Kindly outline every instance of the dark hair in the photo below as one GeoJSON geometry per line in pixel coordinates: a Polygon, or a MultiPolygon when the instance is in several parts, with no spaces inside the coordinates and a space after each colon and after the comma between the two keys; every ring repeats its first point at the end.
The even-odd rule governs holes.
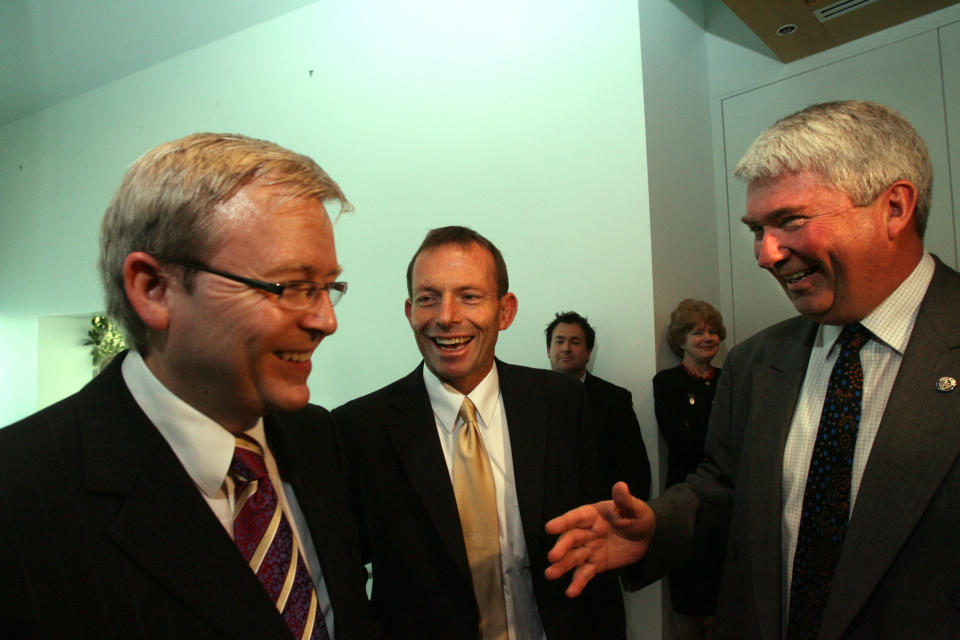
{"type": "Polygon", "coordinates": [[[683,357],[682,347],[688,334],[701,322],[713,327],[717,330],[720,340],[725,340],[726,332],[721,313],[706,301],[689,298],[681,301],[671,315],[671,320],[667,330],[667,342],[672,351],[679,357],[683,357]]]}
{"type": "Polygon", "coordinates": [[[584,333],[588,350],[592,351],[594,346],[596,333],[594,329],[588,322],[587,318],[573,311],[557,312],[554,319],[545,328],[547,348],[549,349],[552,339],[552,335],[557,325],[561,323],[579,324],[584,333]]]}
{"type": "Polygon", "coordinates": [[[509,283],[506,264],[501,253],[494,244],[477,232],[469,228],[461,226],[446,226],[429,231],[409,263],[406,274],[408,296],[412,296],[412,278],[414,265],[419,255],[425,251],[440,246],[454,244],[466,247],[472,244],[478,245],[490,252],[494,262],[495,276],[499,298],[509,292],[509,283]]]}

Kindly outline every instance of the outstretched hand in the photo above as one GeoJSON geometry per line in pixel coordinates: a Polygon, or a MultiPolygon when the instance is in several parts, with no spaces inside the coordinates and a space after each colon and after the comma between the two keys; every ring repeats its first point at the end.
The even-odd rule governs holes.
{"type": "Polygon", "coordinates": [[[545,528],[548,534],[561,536],[547,555],[551,563],[545,571],[545,576],[551,580],[558,579],[573,568],[573,577],[565,593],[570,598],[579,596],[592,578],[599,573],[638,562],[646,553],[655,528],[655,516],[647,504],[631,495],[625,482],[617,482],[612,491],[613,499],[579,507],[547,522],[545,528]]]}

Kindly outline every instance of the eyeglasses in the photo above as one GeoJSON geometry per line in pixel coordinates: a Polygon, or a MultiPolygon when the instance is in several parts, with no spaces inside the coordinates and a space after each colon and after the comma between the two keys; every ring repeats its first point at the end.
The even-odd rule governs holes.
{"type": "Polygon", "coordinates": [[[333,282],[326,284],[309,281],[291,281],[279,283],[272,283],[244,277],[199,264],[163,258],[165,262],[175,264],[186,268],[209,273],[244,284],[252,288],[263,290],[278,295],[278,305],[283,309],[298,311],[312,307],[316,302],[321,291],[326,291],[332,307],[336,305],[347,291],[348,286],[347,282],[333,282]]]}

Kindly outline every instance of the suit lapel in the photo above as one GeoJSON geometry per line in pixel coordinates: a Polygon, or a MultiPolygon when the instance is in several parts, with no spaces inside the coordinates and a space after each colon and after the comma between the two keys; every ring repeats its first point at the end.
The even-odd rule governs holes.
{"type": "Polygon", "coordinates": [[[535,558],[540,544],[542,525],[545,521],[543,513],[544,482],[546,471],[546,456],[549,433],[546,416],[530,408],[544,406],[543,402],[531,399],[537,394],[537,389],[526,381],[514,367],[496,360],[500,382],[500,387],[506,414],[517,499],[523,528],[528,557],[535,558]]]}
{"type": "Polygon", "coordinates": [[[922,305],[866,466],[824,617],[823,637],[840,637],[880,581],[911,534],[933,496],[960,453],[960,431],[955,427],[960,413],[960,392],[939,392],[934,385],[940,376],[960,377],[960,331],[957,327],[955,307],[960,292],[959,277],[947,273],[939,266],[922,305]]]}
{"type": "Polygon", "coordinates": [[[391,388],[389,403],[395,415],[383,427],[429,517],[449,554],[465,579],[471,580],[455,496],[437,433],[436,422],[423,380],[422,365],[391,388]]]}
{"type": "Polygon", "coordinates": [[[289,634],[271,602],[170,448],[136,404],[123,383],[118,362],[91,384],[80,408],[84,470],[84,490],[92,494],[109,494],[123,497],[123,503],[106,535],[135,563],[196,614],[234,638],[270,638],[289,634]]]}
{"type": "MultiPolygon", "coordinates": [[[[753,392],[746,436],[745,460],[740,463],[749,473],[750,500],[749,519],[751,570],[754,587],[753,593],[761,627],[778,633],[781,627],[782,579],[781,530],[782,494],[782,468],[785,443],[797,399],[804,379],[810,352],[818,325],[800,319],[798,328],[771,359],[754,364],[751,372],[753,392]]],[[[745,476],[741,469],[741,482],[745,476]]]]}

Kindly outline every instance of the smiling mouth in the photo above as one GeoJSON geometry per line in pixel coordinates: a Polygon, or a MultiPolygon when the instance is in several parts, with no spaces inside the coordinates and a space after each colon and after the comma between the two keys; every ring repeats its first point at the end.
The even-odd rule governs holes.
{"type": "Polygon", "coordinates": [[[805,278],[815,273],[817,269],[807,269],[805,270],[799,271],[786,275],[780,274],[780,277],[783,282],[788,285],[796,284],[805,278]]]}
{"type": "Polygon", "coordinates": [[[282,360],[297,363],[304,363],[310,360],[311,354],[310,352],[276,352],[276,355],[282,360]]]}
{"type": "Polygon", "coordinates": [[[452,337],[448,338],[438,337],[431,337],[431,340],[442,350],[454,350],[463,346],[472,341],[473,337],[471,335],[466,337],[452,337]]]}

